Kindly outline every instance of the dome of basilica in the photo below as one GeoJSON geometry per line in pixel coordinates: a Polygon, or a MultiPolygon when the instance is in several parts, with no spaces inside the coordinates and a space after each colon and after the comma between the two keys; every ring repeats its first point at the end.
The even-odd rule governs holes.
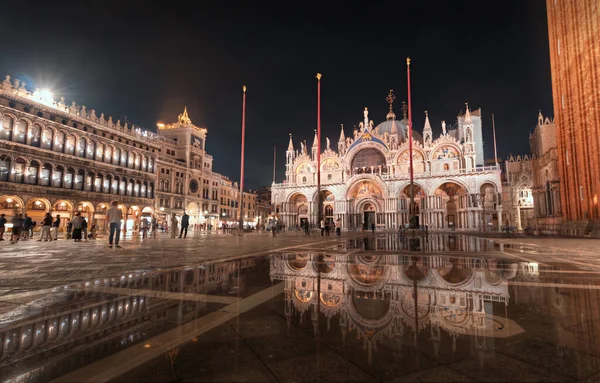
{"type": "MultiPolygon", "coordinates": [[[[387,132],[389,136],[393,132],[397,132],[399,139],[400,143],[408,141],[408,121],[406,118],[399,120],[394,119],[392,115],[388,114],[388,119],[376,126],[375,130],[381,138],[387,132]]],[[[423,144],[423,139],[421,134],[414,129],[414,122],[413,125],[413,138],[423,144]]]]}

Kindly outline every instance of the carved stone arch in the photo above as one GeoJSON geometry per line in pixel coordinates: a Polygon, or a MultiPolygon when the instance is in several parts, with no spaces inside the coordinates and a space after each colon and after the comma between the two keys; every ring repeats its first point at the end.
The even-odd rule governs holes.
{"type": "Polygon", "coordinates": [[[433,184],[430,188],[428,192],[428,195],[434,195],[437,189],[441,187],[445,184],[452,183],[456,184],[462,188],[468,193],[471,190],[465,182],[461,180],[454,178],[446,178],[448,179],[443,179],[439,180],[433,184]]]}
{"type": "Polygon", "coordinates": [[[363,182],[371,182],[377,185],[382,193],[381,198],[389,198],[389,191],[387,185],[381,181],[381,178],[368,174],[364,174],[352,177],[351,182],[346,190],[346,199],[352,199],[351,192],[353,192],[353,189],[363,182]]]}
{"type": "Polygon", "coordinates": [[[463,149],[461,144],[452,138],[452,140],[447,139],[443,140],[436,140],[433,147],[431,149],[428,154],[428,161],[434,161],[439,160],[434,156],[439,150],[445,147],[450,147],[454,149],[458,155],[458,158],[461,162],[464,157],[463,149]]]}

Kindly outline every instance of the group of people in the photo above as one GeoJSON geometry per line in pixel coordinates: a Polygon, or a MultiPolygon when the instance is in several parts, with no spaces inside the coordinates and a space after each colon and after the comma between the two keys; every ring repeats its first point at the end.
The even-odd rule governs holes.
{"type": "MultiPolygon", "coordinates": [[[[17,214],[11,219],[12,227],[10,240],[11,244],[16,244],[20,240],[27,240],[33,238],[34,230],[37,225],[27,214],[17,214]]],[[[50,213],[46,213],[40,223],[41,227],[39,241],[50,241],[58,239],[58,231],[61,221],[60,214],[53,219],[50,213]]],[[[81,213],[77,213],[76,217],[67,225],[67,232],[70,233],[72,228],[75,235],[79,235],[78,240],[81,240],[82,233],[85,233],[86,241],[88,234],[87,230],[88,224],[84,217],[81,216],[81,213]]],[[[4,236],[6,230],[7,220],[5,214],[0,214],[0,241],[5,241],[4,236]]]]}
{"type": "MultiPolygon", "coordinates": [[[[335,231],[336,236],[341,236],[341,223],[339,218],[335,221],[327,221],[321,218],[319,225],[321,232],[321,236],[329,236],[331,231],[335,231]]],[[[305,235],[308,236],[310,235],[310,225],[306,219],[301,224],[303,230],[305,235]]]]}
{"type": "MultiPolygon", "coordinates": [[[[181,225],[178,238],[186,238],[188,230],[189,224],[189,216],[185,210],[181,220],[181,225]]],[[[171,217],[171,238],[175,238],[177,234],[179,222],[178,221],[175,213],[173,213],[171,217]]]]}

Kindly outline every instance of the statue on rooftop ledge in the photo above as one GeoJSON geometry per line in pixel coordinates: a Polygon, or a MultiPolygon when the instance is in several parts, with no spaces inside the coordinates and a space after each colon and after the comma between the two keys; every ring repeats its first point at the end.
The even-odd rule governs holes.
{"type": "Polygon", "coordinates": [[[188,116],[187,107],[184,107],[184,112],[178,116],[178,123],[181,124],[190,124],[192,123],[190,118],[188,116]]]}

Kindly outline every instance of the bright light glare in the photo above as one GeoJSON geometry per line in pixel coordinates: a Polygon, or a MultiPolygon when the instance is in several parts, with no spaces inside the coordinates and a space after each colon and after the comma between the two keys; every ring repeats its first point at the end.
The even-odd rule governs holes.
{"type": "Polygon", "coordinates": [[[52,102],[53,100],[53,93],[48,89],[44,89],[40,91],[40,98],[45,102],[52,102]]]}

